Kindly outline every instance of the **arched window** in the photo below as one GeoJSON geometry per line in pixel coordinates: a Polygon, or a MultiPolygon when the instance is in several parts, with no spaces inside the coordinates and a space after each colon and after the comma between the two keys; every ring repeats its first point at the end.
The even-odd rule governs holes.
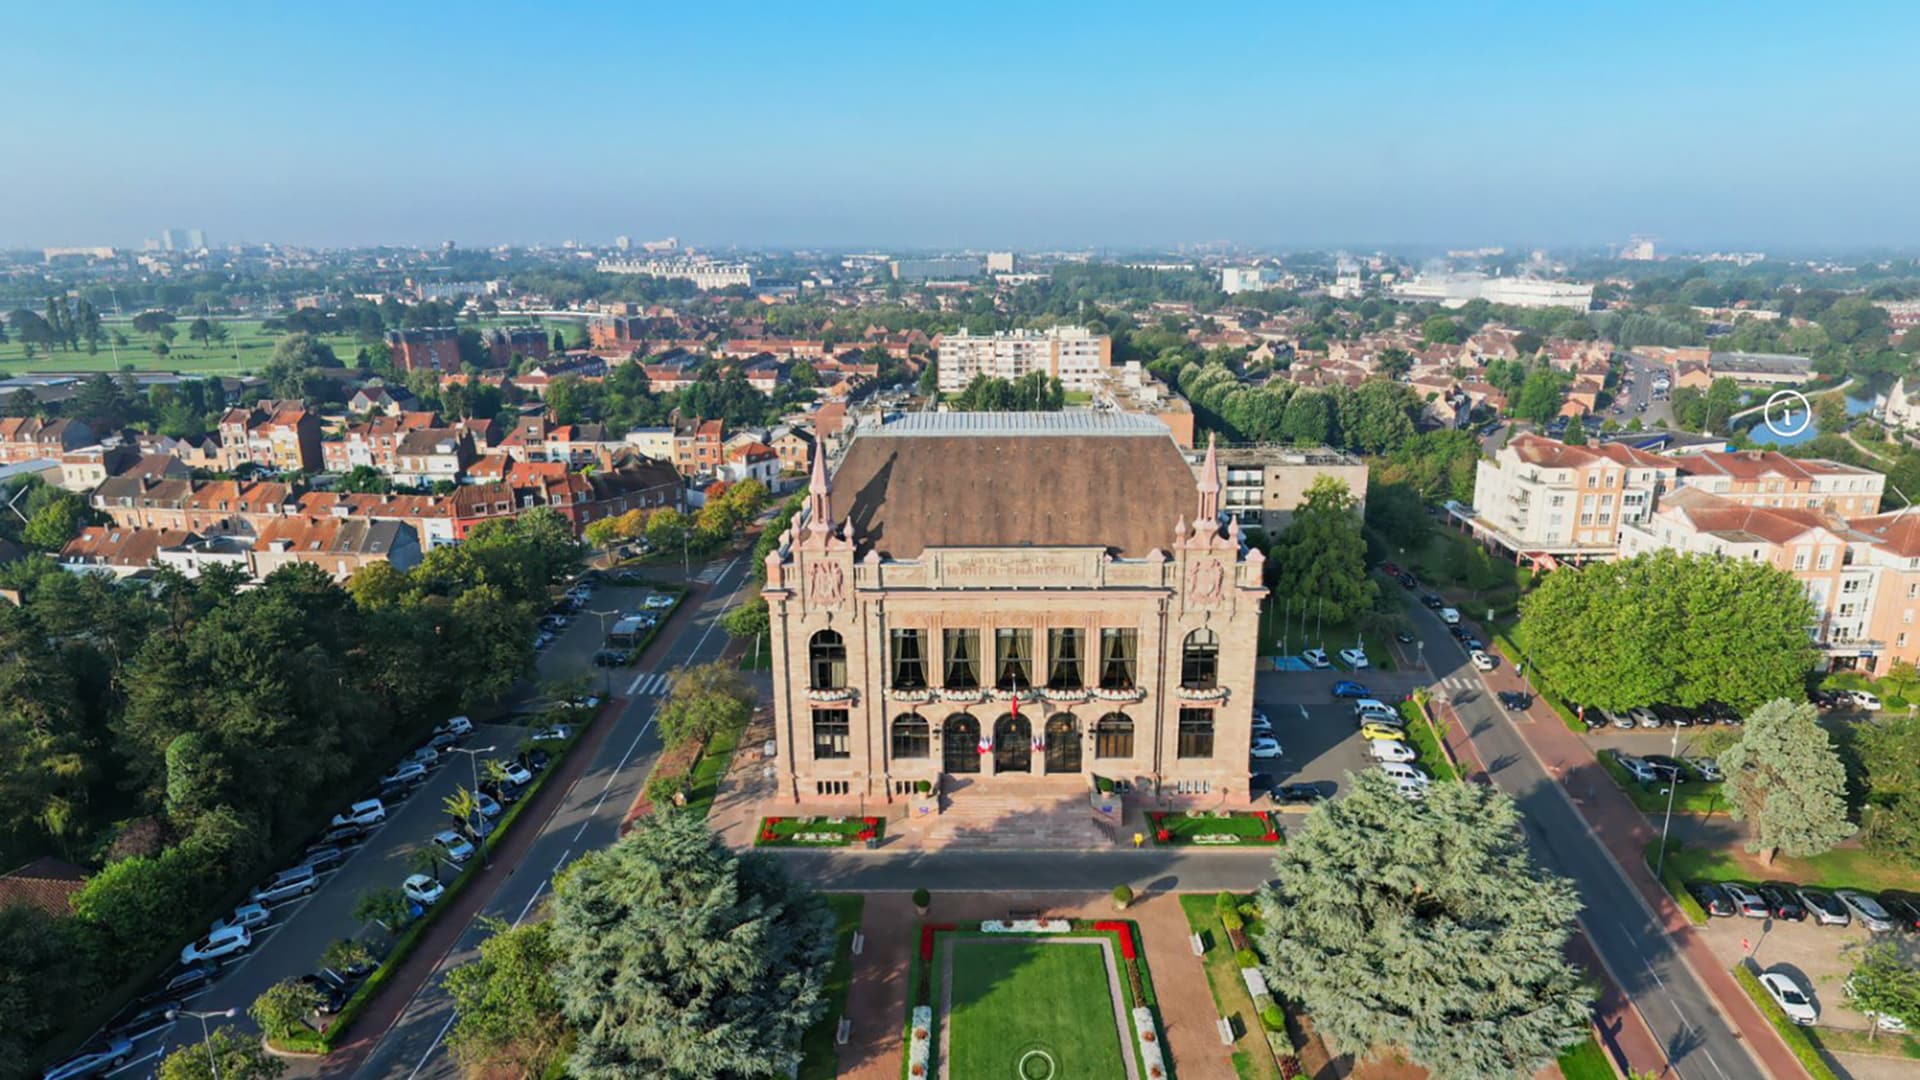
{"type": "Polygon", "coordinates": [[[1123,713],[1110,713],[1100,719],[1095,726],[1095,757],[1100,758],[1129,758],[1133,757],[1134,729],[1133,721],[1123,713]]]}
{"type": "Polygon", "coordinates": [[[1181,686],[1193,689],[1211,689],[1216,687],[1218,678],[1218,637],[1212,629],[1200,628],[1187,635],[1183,648],[1181,686]]]}
{"type": "Polygon", "coordinates": [[[897,759],[926,758],[930,757],[930,727],[928,721],[920,715],[908,713],[897,716],[892,725],[892,756],[897,759]]]}
{"type": "Polygon", "coordinates": [[[981,769],[980,759],[982,755],[979,747],[981,728],[978,720],[967,713],[956,713],[948,716],[943,723],[942,732],[944,770],[949,773],[979,773],[981,769]]]}
{"type": "Polygon", "coordinates": [[[841,634],[830,629],[817,632],[811,637],[809,652],[810,688],[818,690],[835,690],[844,689],[846,684],[846,650],[841,634]]]}

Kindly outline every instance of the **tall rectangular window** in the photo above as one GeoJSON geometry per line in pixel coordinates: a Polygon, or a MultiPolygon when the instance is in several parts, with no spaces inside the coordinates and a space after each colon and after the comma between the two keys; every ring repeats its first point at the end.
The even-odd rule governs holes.
{"type": "Polygon", "coordinates": [[[1083,631],[1078,628],[1058,628],[1048,630],[1048,688],[1058,690],[1080,690],[1084,685],[1082,669],[1083,631]]]}
{"type": "Polygon", "coordinates": [[[1136,687],[1137,646],[1137,630],[1130,628],[1102,628],[1100,644],[1100,688],[1111,690],[1130,690],[1136,687]]]}
{"type": "Polygon", "coordinates": [[[891,669],[889,682],[894,689],[907,690],[919,690],[927,687],[922,633],[921,629],[895,629],[890,632],[891,643],[890,654],[891,669]]]}
{"type": "Polygon", "coordinates": [[[1213,754],[1214,730],[1214,712],[1210,709],[1180,709],[1178,716],[1178,734],[1177,757],[1182,758],[1210,758],[1213,754]]]}
{"type": "Polygon", "coordinates": [[[995,632],[995,685],[1002,690],[1029,689],[1034,685],[1032,679],[1032,630],[1020,628],[998,628],[995,632]]]}
{"type": "Polygon", "coordinates": [[[850,757],[851,749],[849,711],[844,709],[814,709],[812,715],[814,746],[814,758],[819,759],[845,759],[850,757]]]}
{"type": "Polygon", "coordinates": [[[971,629],[947,629],[943,633],[944,688],[961,690],[979,689],[979,631],[971,629]]]}

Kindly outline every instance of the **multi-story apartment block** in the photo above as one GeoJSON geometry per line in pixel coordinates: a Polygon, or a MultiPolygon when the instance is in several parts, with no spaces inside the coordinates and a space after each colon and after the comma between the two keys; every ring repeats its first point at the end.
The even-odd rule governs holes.
{"type": "Polygon", "coordinates": [[[686,280],[702,291],[739,286],[751,287],[753,283],[751,267],[745,263],[725,263],[699,258],[685,259],[603,259],[597,265],[598,272],[606,273],[632,274],[665,280],[686,280]]]}
{"type": "MultiPolygon", "coordinates": [[[[1364,507],[1368,484],[1368,467],[1359,458],[1328,448],[1301,448],[1270,446],[1218,447],[1217,455],[1223,481],[1221,509],[1245,526],[1262,528],[1271,535],[1286,527],[1313,482],[1324,475],[1344,483],[1360,507],[1364,507]]],[[[1204,453],[1189,451],[1188,460],[1198,468],[1204,466],[1204,453]]]]}
{"type": "Polygon", "coordinates": [[[59,461],[64,454],[95,442],[95,434],[89,425],[79,420],[60,419],[44,420],[33,417],[9,417],[0,420],[0,465],[36,460],[59,461]]]}
{"type": "Polygon", "coordinates": [[[508,327],[494,329],[487,334],[485,339],[495,366],[506,366],[516,356],[542,361],[549,357],[551,345],[546,331],[539,327],[508,327]]]}
{"type": "Polygon", "coordinates": [[[1887,477],[1870,469],[1822,459],[1801,459],[1770,451],[1707,452],[1673,456],[1680,486],[1701,490],[1743,505],[1806,509],[1850,518],[1878,513],[1887,477]]]}
{"type": "Polygon", "coordinates": [[[1473,531],[1513,552],[1545,560],[1611,558],[1617,551],[1620,526],[1625,523],[1643,521],[1654,511],[1662,492],[1672,489],[1679,469],[1670,459],[1622,445],[1571,446],[1538,436],[1522,434],[1493,456],[1477,463],[1473,531]]]}
{"type": "Polygon", "coordinates": [[[414,370],[431,370],[441,372],[454,372],[460,370],[460,362],[457,327],[437,327],[387,331],[385,341],[391,351],[394,370],[403,373],[414,370]]]}
{"type": "Polygon", "coordinates": [[[216,425],[228,469],[250,464],[277,471],[317,471],[325,466],[319,418],[296,402],[265,402],[253,409],[228,409],[216,425]]]}
{"type": "Polygon", "coordinates": [[[724,461],[724,424],[718,419],[677,424],[675,429],[673,463],[683,476],[716,475],[724,461]]]}
{"type": "Polygon", "coordinates": [[[438,482],[457,482],[474,458],[473,442],[465,432],[455,428],[421,428],[407,431],[396,448],[391,476],[399,484],[414,486],[428,485],[438,482]]]}
{"type": "Polygon", "coordinates": [[[1058,327],[1046,330],[1016,330],[976,336],[965,330],[936,339],[939,390],[944,393],[960,393],[978,375],[1012,381],[1037,370],[1058,379],[1067,391],[1092,392],[1098,375],[1111,367],[1111,339],[1082,327],[1058,327]]]}

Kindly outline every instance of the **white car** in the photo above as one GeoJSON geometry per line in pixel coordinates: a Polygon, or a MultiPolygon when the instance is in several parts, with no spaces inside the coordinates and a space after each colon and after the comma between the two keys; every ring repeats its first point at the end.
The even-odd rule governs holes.
{"type": "Polygon", "coordinates": [[[589,710],[597,710],[601,704],[601,700],[598,695],[589,694],[568,699],[565,704],[571,708],[589,710]]]}
{"type": "Polygon", "coordinates": [[[569,739],[574,735],[569,725],[554,725],[532,732],[529,737],[531,741],[564,741],[569,739]]]}
{"type": "Polygon", "coordinates": [[[245,926],[231,926],[212,930],[206,937],[184,947],[180,954],[180,964],[189,965],[202,961],[218,960],[243,952],[251,946],[252,940],[250,931],[245,926]]]}
{"type": "Polygon", "coordinates": [[[524,786],[531,783],[533,779],[532,773],[523,765],[517,762],[507,764],[505,770],[505,776],[508,782],[517,786],[524,786]]]}
{"type": "Polygon", "coordinates": [[[1475,668],[1482,671],[1493,671],[1497,663],[1492,656],[1482,650],[1475,649],[1470,654],[1470,661],[1475,668]]]}
{"type": "Polygon", "coordinates": [[[1325,669],[1331,666],[1325,650],[1316,648],[1304,650],[1301,655],[1302,660],[1313,670],[1325,669]]]}
{"type": "Polygon", "coordinates": [[[473,725],[469,717],[462,715],[451,718],[434,729],[434,734],[449,734],[457,737],[469,735],[473,730],[473,725]]]}
{"type": "Polygon", "coordinates": [[[426,767],[416,761],[409,760],[402,763],[390,772],[381,777],[380,782],[382,786],[416,783],[424,779],[427,773],[426,767]]]}
{"type": "MultiPolygon", "coordinates": [[[[1862,1013],[1882,1031],[1902,1034],[1908,1030],[1908,1025],[1902,1017],[1881,1013],[1876,1013],[1862,1009],[1862,1013]]],[[[1851,1001],[1855,995],[1855,980],[1850,977],[1844,982],[1843,989],[1846,996],[1851,1001]]]]}
{"type": "Polygon", "coordinates": [[[663,609],[673,607],[676,598],[663,594],[656,594],[648,597],[644,602],[644,606],[651,609],[663,609]]]}
{"type": "Polygon", "coordinates": [[[228,915],[213,923],[211,929],[216,932],[226,929],[238,927],[251,930],[270,921],[271,914],[267,908],[257,903],[246,903],[238,906],[228,915]]]}
{"type": "Polygon", "coordinates": [[[333,817],[331,822],[333,826],[352,825],[369,826],[385,820],[386,812],[383,803],[377,799],[369,799],[354,803],[344,812],[333,817]]]}
{"type": "Polygon", "coordinates": [[[1272,759],[1282,757],[1282,749],[1277,740],[1270,736],[1260,736],[1253,738],[1250,753],[1251,757],[1257,759],[1272,759]]]}
{"type": "Polygon", "coordinates": [[[1368,748],[1370,756],[1377,761],[1390,762],[1411,762],[1417,759],[1417,753],[1403,742],[1383,739],[1369,740],[1368,748]]]}
{"type": "Polygon", "coordinates": [[[1893,918],[1874,897],[1856,890],[1842,888],[1833,894],[1869,930],[1876,932],[1888,932],[1894,928],[1893,918]]]}
{"type": "Polygon", "coordinates": [[[1370,667],[1369,661],[1363,650],[1355,648],[1341,650],[1338,655],[1341,661],[1350,668],[1356,670],[1362,670],[1370,667]]]}
{"type": "Polygon", "coordinates": [[[1861,690],[1854,690],[1850,692],[1855,707],[1867,711],[1880,711],[1882,707],[1881,700],[1873,693],[1861,690]]]}
{"type": "Polygon", "coordinates": [[[473,855],[474,849],[470,842],[452,830],[443,830],[433,836],[430,842],[455,863],[464,863],[473,855]]]}
{"type": "Polygon", "coordinates": [[[1787,974],[1777,971],[1761,974],[1758,979],[1768,994],[1791,1021],[1802,1026],[1812,1026],[1817,1022],[1818,1012],[1809,993],[1787,974]]]}
{"type": "Polygon", "coordinates": [[[414,874],[405,879],[401,889],[407,899],[424,907],[430,906],[444,895],[444,886],[427,874],[414,874]]]}

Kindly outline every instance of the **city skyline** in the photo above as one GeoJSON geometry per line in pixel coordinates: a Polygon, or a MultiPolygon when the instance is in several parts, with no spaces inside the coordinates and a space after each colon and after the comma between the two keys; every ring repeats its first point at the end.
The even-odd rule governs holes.
{"type": "Polygon", "coordinates": [[[1409,6],[1358,19],[1327,11],[1245,12],[1164,23],[1147,8],[799,14],[770,10],[731,23],[703,13],[578,7],[553,20],[554,37],[524,34],[528,16],[497,7],[456,22],[361,5],[299,33],[207,5],[161,16],[133,8],[78,26],[50,11],[20,12],[0,63],[40,104],[17,114],[16,152],[0,165],[0,248],[138,242],[170,224],[203,228],[211,238],[311,245],[604,243],[616,235],[680,235],[715,247],[1152,248],[1220,239],[1250,246],[1591,245],[1655,234],[1672,247],[1910,246],[1920,242],[1920,213],[1889,178],[1911,174],[1920,154],[1889,133],[1920,80],[1899,49],[1911,10],[1856,4],[1845,19],[1772,5],[1739,18],[1628,5],[1605,23],[1510,6],[1441,14],[1409,6]],[[160,64],[76,63],[78,56],[158,56],[160,64]]]}

